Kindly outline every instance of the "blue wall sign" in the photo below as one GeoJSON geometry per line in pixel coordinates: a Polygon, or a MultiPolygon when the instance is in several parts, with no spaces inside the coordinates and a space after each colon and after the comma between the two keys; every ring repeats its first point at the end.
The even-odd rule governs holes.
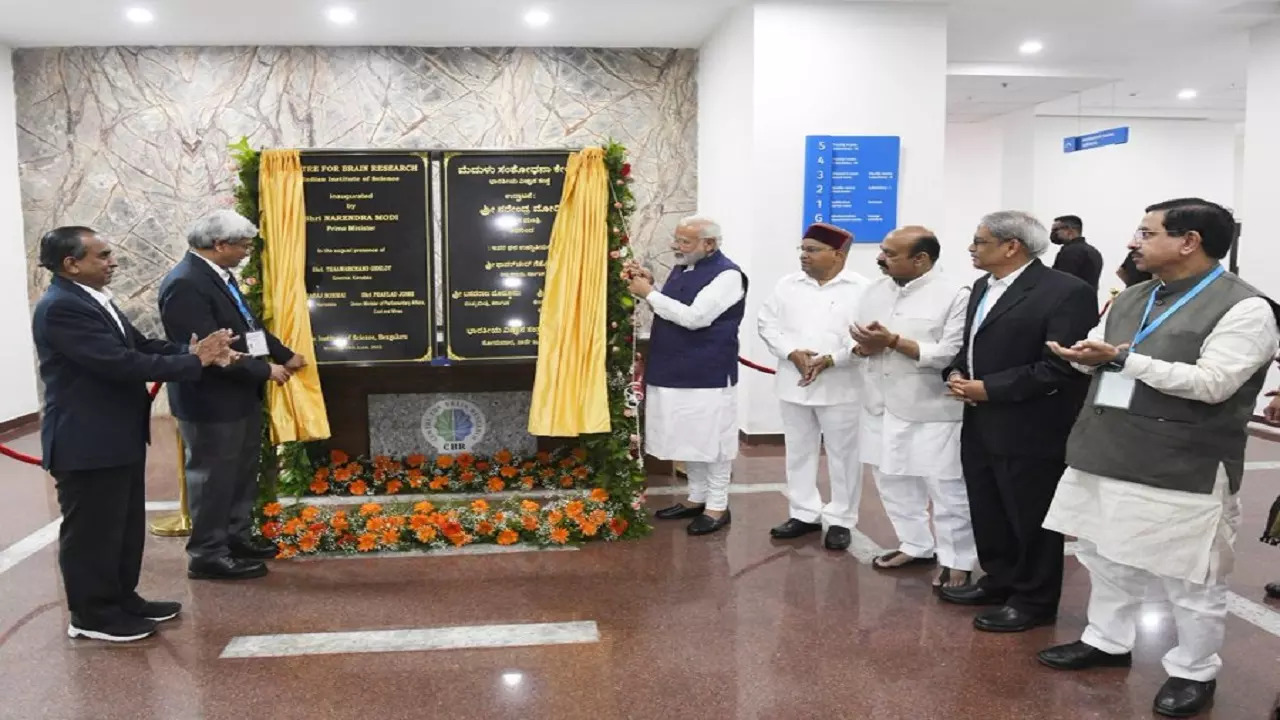
{"type": "Polygon", "coordinates": [[[1126,126],[1101,131],[1085,135],[1064,138],[1063,147],[1065,153],[1069,153],[1101,147],[1128,143],[1130,128],[1126,126]]]}
{"type": "Polygon", "coordinates": [[[853,233],[856,243],[878,243],[897,226],[897,209],[901,142],[899,136],[807,136],[806,141],[806,155],[803,229],[816,222],[830,223],[853,233]]]}

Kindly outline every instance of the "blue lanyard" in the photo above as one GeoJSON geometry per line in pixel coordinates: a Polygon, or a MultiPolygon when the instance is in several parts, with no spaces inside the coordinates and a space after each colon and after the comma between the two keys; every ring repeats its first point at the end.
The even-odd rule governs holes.
{"type": "Polygon", "coordinates": [[[1193,288],[1148,325],[1147,322],[1155,302],[1156,295],[1161,286],[1157,286],[1150,295],[1138,330],[1130,347],[1135,347],[1153,333],[1161,324],[1195,297],[1226,271],[1220,264],[1216,269],[1203,279],[1193,288]]]}
{"type": "Polygon", "coordinates": [[[986,305],[990,288],[989,284],[980,298],[979,303],[975,311],[974,321],[972,326],[974,330],[978,329],[985,318],[986,310],[986,305]]]}
{"type": "Polygon", "coordinates": [[[251,313],[248,308],[246,303],[237,286],[233,281],[229,280],[226,283],[241,314],[250,330],[256,329],[256,324],[251,313]]]}

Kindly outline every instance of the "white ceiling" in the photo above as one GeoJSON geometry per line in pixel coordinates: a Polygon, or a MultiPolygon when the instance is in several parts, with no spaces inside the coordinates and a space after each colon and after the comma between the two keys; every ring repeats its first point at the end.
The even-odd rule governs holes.
{"type": "MultiPolygon", "coordinates": [[[[1043,114],[1140,114],[1231,119],[1242,116],[1248,27],[1280,18],[1280,0],[937,0],[949,6],[949,111],[953,121],[976,121],[1035,104],[1043,114]],[[1045,51],[1029,59],[1018,54],[1019,43],[1032,37],[1044,43],[1045,51]],[[1176,92],[1183,87],[1194,87],[1201,93],[1195,101],[1177,101],[1176,92]]],[[[0,43],[14,47],[96,45],[336,45],[699,47],[731,9],[751,0],[217,0],[0,0],[0,43]],[[358,18],[349,26],[333,26],[323,13],[335,3],[354,9],[358,18]],[[532,6],[547,10],[554,19],[543,29],[528,28],[521,17],[532,6]],[[155,13],[155,22],[140,27],[125,20],[124,9],[142,5],[155,13]]],[[[930,0],[880,0],[891,2],[926,2],[930,0]]],[[[815,0],[771,0],[775,2],[809,2],[815,0]]]]}

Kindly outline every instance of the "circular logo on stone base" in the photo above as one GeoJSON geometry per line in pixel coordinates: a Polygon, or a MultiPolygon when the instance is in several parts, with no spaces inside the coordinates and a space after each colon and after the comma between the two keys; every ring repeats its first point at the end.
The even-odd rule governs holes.
{"type": "Polygon", "coordinates": [[[423,414],[421,429],[424,439],[441,453],[447,454],[471,451],[484,437],[486,430],[486,419],[479,407],[465,400],[451,399],[432,404],[423,414]]]}

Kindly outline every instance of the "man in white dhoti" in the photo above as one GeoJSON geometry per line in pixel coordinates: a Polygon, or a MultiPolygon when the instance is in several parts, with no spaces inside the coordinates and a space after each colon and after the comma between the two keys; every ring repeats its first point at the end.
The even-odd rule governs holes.
{"type": "Polygon", "coordinates": [[[859,372],[854,363],[847,329],[854,318],[868,280],[844,267],[852,234],[832,225],[816,224],[806,230],[799,249],[802,270],[783,277],[758,314],[758,332],[768,348],[780,361],[775,380],[784,432],[789,519],[771,530],[773,538],[791,539],[822,530],[823,520],[829,526],[823,543],[830,550],[846,550],[851,542],[851,530],[857,524],[861,484],[861,467],[858,460],[859,372]],[[825,445],[831,489],[830,502],[823,504],[818,486],[819,453],[825,445]]]}
{"type": "Polygon", "coordinates": [[[660,292],[652,287],[652,274],[635,264],[627,266],[631,293],[647,301],[655,313],[646,368],[645,451],[659,459],[684,461],[690,489],[688,501],[656,512],[658,519],[694,518],[687,529],[690,535],[706,535],[729,525],[728,494],[732,463],[738,452],[737,421],[738,330],[745,311],[746,275],[720,251],[721,231],[713,221],[693,217],[680,222],[671,246],[677,263],[660,292]]]}
{"type": "Polygon", "coordinates": [[[1237,495],[1243,474],[1248,422],[1280,339],[1273,302],[1218,264],[1231,248],[1235,225],[1230,211],[1202,199],[1183,199],[1152,205],[1129,246],[1139,267],[1156,278],[1128,289],[1115,299],[1102,323],[1088,338],[1067,349],[1051,342],[1051,350],[1094,376],[1089,397],[1071,433],[1067,454],[1068,469],[1057,489],[1043,527],[1080,538],[1077,556],[1091,576],[1088,624],[1081,641],[1041,651],[1039,661],[1061,670],[1130,665],[1138,612],[1149,586],[1158,582],[1172,607],[1178,645],[1162,658],[1169,677],[1154,699],[1154,712],[1171,717],[1191,717],[1210,705],[1214,696],[1227,615],[1227,584],[1240,515],[1237,495]]]}
{"type": "Polygon", "coordinates": [[[871,467],[884,507],[899,539],[899,548],[874,560],[874,567],[885,570],[938,562],[942,565],[933,581],[934,587],[959,587],[966,584],[979,563],[959,454],[963,406],[947,397],[947,388],[940,375],[963,345],[969,287],[933,270],[940,253],[938,238],[924,227],[905,227],[890,234],[882,243],[878,263],[885,276],[869,286],[851,333],[858,345],[854,353],[867,357],[859,444],[862,462],[871,467]],[[930,529],[929,503],[932,498],[935,533],[930,529]]]}

